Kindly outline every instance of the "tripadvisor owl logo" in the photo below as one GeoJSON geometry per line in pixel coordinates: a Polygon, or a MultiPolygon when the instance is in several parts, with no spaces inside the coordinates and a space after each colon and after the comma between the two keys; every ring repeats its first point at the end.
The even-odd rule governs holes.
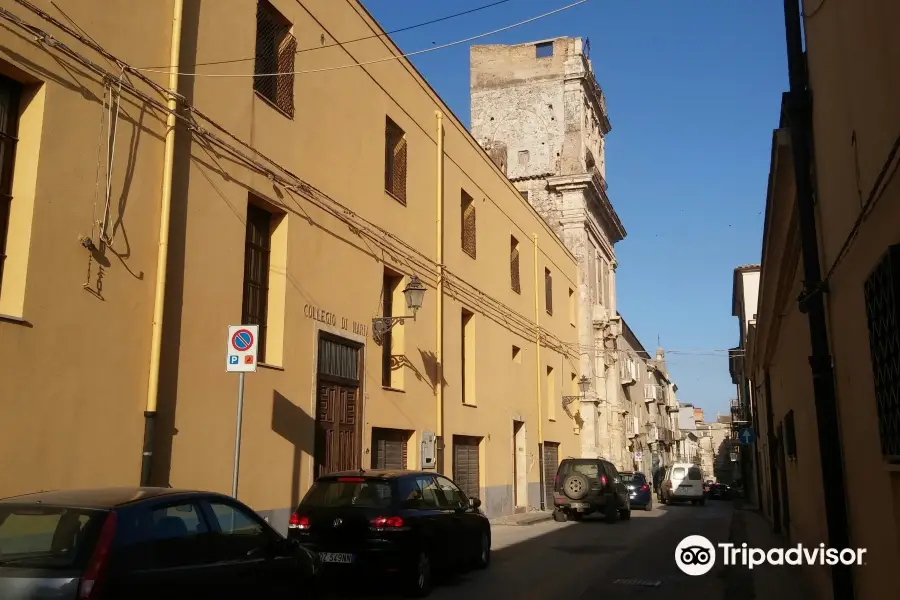
{"type": "Polygon", "coordinates": [[[866,549],[844,549],[826,548],[824,544],[810,548],[800,544],[787,548],[774,548],[767,550],[749,547],[745,542],[739,546],[733,543],[720,543],[716,546],[704,536],[692,535],[683,539],[675,548],[675,561],[680,570],[687,575],[696,576],[707,574],[715,566],[718,553],[723,566],[743,566],[751,569],[763,565],[783,566],[816,565],[823,566],[848,565],[863,565],[866,549]]]}

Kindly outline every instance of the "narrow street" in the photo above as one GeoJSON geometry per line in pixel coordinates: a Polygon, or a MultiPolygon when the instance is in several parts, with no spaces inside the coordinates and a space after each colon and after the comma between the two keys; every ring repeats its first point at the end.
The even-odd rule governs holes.
{"type": "MultiPolygon", "coordinates": [[[[715,543],[727,541],[733,508],[731,502],[710,502],[702,507],[689,505],[655,506],[652,512],[634,511],[631,519],[610,525],[591,516],[580,523],[559,523],[548,521],[532,525],[495,525],[492,564],[487,571],[462,575],[437,587],[429,597],[435,600],[465,599],[474,600],[513,597],[538,600],[563,598],[576,599],[601,598],[605,600],[652,599],[679,600],[683,598],[717,600],[724,597],[725,583],[720,565],[705,576],[693,577],[682,574],[674,562],[674,549],[683,538],[691,534],[703,535],[715,543]],[[657,587],[637,584],[658,582],[657,587]]],[[[335,598],[401,598],[386,591],[368,594],[344,590],[331,595],[335,598]]]]}

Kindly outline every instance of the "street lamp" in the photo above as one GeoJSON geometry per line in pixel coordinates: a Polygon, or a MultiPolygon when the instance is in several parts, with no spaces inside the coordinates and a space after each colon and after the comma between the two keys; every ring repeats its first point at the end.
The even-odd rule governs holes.
{"type": "Polygon", "coordinates": [[[570,396],[562,396],[562,405],[564,410],[570,418],[576,418],[576,415],[569,410],[570,405],[577,400],[584,398],[590,389],[591,384],[590,379],[583,375],[578,382],[578,387],[580,391],[580,395],[570,396]]]}
{"type": "MultiPolygon", "coordinates": [[[[406,287],[403,291],[406,301],[407,307],[411,314],[406,316],[376,317],[372,320],[373,333],[377,341],[381,338],[397,324],[403,324],[407,318],[415,321],[417,312],[422,306],[424,299],[425,292],[427,288],[419,279],[416,275],[412,275],[406,287]]],[[[386,289],[385,293],[389,293],[386,289]]]]}

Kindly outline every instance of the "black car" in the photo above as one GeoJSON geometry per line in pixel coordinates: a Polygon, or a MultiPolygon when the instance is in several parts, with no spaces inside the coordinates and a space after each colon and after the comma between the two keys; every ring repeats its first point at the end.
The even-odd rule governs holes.
{"type": "Polygon", "coordinates": [[[647,511],[652,511],[653,506],[652,495],[652,491],[643,472],[621,472],[620,477],[629,492],[629,500],[631,508],[642,508],[647,511]]]}
{"type": "Polygon", "coordinates": [[[585,515],[597,512],[604,514],[608,522],[614,522],[618,517],[629,519],[631,515],[630,494],[615,466],[607,460],[596,458],[565,458],[559,465],[554,481],[554,490],[553,494],[554,510],[553,516],[556,521],[563,522],[569,519],[580,520],[585,515]]]}
{"type": "Polygon", "coordinates": [[[709,488],[707,493],[709,498],[712,499],[728,500],[732,499],[732,491],[730,487],[724,483],[714,482],[709,484],[709,488]]]}
{"type": "Polygon", "coordinates": [[[303,592],[318,568],[314,554],[285,539],[250,508],[230,497],[214,493],[144,487],[42,492],[0,500],[0,599],[15,600],[42,598],[58,600],[146,600],[173,597],[196,597],[235,600],[249,598],[296,599],[306,597],[303,592]]]}
{"type": "Polygon", "coordinates": [[[470,567],[486,568],[490,562],[491,530],[487,517],[480,511],[480,499],[469,498],[447,477],[429,472],[374,470],[337,473],[319,477],[303,499],[290,519],[288,537],[315,551],[322,561],[322,576],[335,575],[341,577],[357,572],[392,574],[401,577],[410,594],[421,597],[428,594],[432,586],[432,573],[470,567]]]}

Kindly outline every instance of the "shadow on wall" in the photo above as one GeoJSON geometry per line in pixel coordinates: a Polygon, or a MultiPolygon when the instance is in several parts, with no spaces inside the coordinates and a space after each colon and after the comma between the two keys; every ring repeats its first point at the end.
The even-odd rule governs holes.
{"type": "MultiPolygon", "coordinates": [[[[151,477],[151,485],[165,485],[170,483],[173,439],[178,432],[175,427],[177,403],[182,320],[182,303],[184,296],[184,276],[187,223],[187,204],[191,170],[192,134],[180,125],[175,129],[175,142],[168,256],[163,323],[155,445],[151,477]]],[[[190,67],[196,62],[201,0],[185,0],[183,9],[181,61],[185,71],[193,71],[190,67]]],[[[184,96],[187,103],[193,103],[194,77],[179,77],[179,93],[184,96]]]]}
{"type": "MultiPolygon", "coordinates": [[[[435,389],[438,382],[438,361],[435,353],[433,352],[419,349],[420,354],[425,372],[432,389],[435,389]]],[[[441,376],[441,382],[444,387],[446,387],[448,382],[441,376]]]]}
{"type": "MultiPolygon", "coordinates": [[[[276,390],[273,394],[272,419],[271,427],[274,432],[293,445],[293,457],[291,471],[289,475],[291,479],[291,510],[295,508],[300,500],[300,492],[303,454],[313,455],[315,428],[314,419],[303,409],[292,402],[276,390]]],[[[271,473],[275,477],[282,477],[281,473],[271,473]]]]}

